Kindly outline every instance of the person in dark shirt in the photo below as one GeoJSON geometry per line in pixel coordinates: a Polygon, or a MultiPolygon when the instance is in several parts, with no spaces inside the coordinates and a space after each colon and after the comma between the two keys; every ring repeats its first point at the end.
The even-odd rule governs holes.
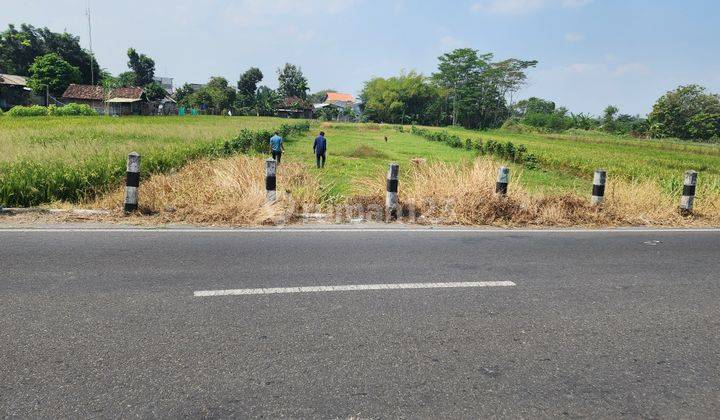
{"type": "Polygon", "coordinates": [[[325,133],[321,131],[314,141],[313,149],[316,156],[316,162],[317,168],[324,167],[326,158],[327,141],[325,137],[325,133]]]}

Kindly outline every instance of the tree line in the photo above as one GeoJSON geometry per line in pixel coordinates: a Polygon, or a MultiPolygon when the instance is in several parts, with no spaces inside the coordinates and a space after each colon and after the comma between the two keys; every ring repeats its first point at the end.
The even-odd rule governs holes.
{"type": "Polygon", "coordinates": [[[495,62],[492,53],[480,54],[477,50],[462,48],[440,56],[437,71],[429,76],[412,71],[388,78],[376,77],[365,83],[361,95],[364,106],[363,117],[369,121],[400,124],[412,124],[441,126],[458,125],[472,129],[486,129],[502,127],[519,130],[530,129],[545,131],[562,131],[570,129],[599,130],[614,134],[656,138],[672,138],[712,141],[720,141],[720,96],[698,85],[681,86],[659,97],[647,117],[623,113],[614,105],[607,106],[600,117],[582,113],[573,113],[549,100],[533,97],[513,103],[512,98],[527,81],[526,71],[538,65],[536,60],[508,59],[495,62]]]}
{"type": "Polygon", "coordinates": [[[364,113],[371,121],[393,123],[415,123],[427,125],[459,125],[469,128],[485,129],[499,127],[511,114],[508,104],[512,97],[527,81],[526,70],[537,66],[537,60],[508,59],[500,61],[494,61],[493,53],[479,54],[477,50],[462,47],[439,57],[438,71],[428,77],[413,71],[389,78],[376,77],[366,82],[360,96],[364,104],[364,113]]]}
{"type": "MultiPolygon", "coordinates": [[[[472,129],[485,129],[502,127],[521,129],[525,127],[550,131],[561,131],[569,129],[600,130],[615,134],[627,134],[640,137],[720,140],[720,97],[697,85],[681,86],[658,99],[647,118],[621,113],[617,107],[609,105],[599,117],[581,113],[575,114],[547,99],[531,98],[513,102],[514,97],[527,81],[527,71],[537,65],[538,61],[513,58],[497,61],[492,53],[482,53],[470,48],[459,48],[438,57],[437,71],[428,76],[412,71],[388,78],[376,77],[365,82],[360,95],[363,111],[361,116],[346,113],[350,119],[385,123],[433,125],[437,126],[458,125],[472,129]]],[[[142,86],[150,100],[162,99],[167,94],[155,80],[155,61],[131,47],[127,52],[129,70],[114,76],[100,67],[95,58],[80,46],[79,37],[22,24],[19,29],[10,24],[7,30],[0,32],[0,72],[27,76],[29,87],[35,91],[60,96],[70,83],[101,84],[107,89],[118,87],[142,86]]],[[[278,86],[276,90],[260,84],[265,76],[258,68],[252,67],[241,74],[235,87],[224,77],[212,77],[209,82],[199,87],[186,84],[176,90],[175,99],[180,105],[201,108],[208,113],[222,113],[231,109],[235,114],[266,116],[275,115],[277,106],[305,108],[311,103],[322,102],[330,90],[322,90],[310,95],[308,81],[299,66],[287,63],[277,70],[278,86]]],[[[322,117],[331,118],[342,112],[334,108],[323,109],[322,117]]]]}

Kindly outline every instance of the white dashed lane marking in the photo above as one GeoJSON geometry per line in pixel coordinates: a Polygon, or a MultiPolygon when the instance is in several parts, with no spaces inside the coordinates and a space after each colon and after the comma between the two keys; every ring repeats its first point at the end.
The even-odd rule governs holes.
{"type": "Polygon", "coordinates": [[[283,287],[271,288],[257,288],[237,289],[194,291],[194,297],[203,297],[237,295],[251,295],[274,294],[301,293],[330,292],[363,291],[372,290],[422,289],[445,288],[467,288],[490,287],[509,287],[517,285],[510,281],[482,281],[478,282],[452,282],[430,283],[401,283],[379,284],[344,285],[318,286],[283,287]]]}

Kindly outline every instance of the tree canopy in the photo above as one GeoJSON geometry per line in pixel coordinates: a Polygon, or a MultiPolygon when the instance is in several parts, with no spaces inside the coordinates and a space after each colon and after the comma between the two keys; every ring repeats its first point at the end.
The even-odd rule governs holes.
{"type": "Polygon", "coordinates": [[[278,69],[278,78],[279,84],[278,93],[283,97],[297,97],[306,100],[307,98],[307,93],[309,89],[308,82],[300,68],[287,62],[282,69],[278,69]]]}
{"type": "Polygon", "coordinates": [[[50,53],[36,58],[29,69],[31,76],[28,81],[28,85],[34,92],[41,92],[45,91],[46,87],[53,96],[61,96],[71,83],[79,83],[81,80],[81,74],[79,69],[71,65],[55,53],[50,53]]]}
{"type": "Polygon", "coordinates": [[[365,106],[364,112],[369,119],[377,122],[400,123],[414,122],[421,124],[432,124],[437,123],[437,116],[434,111],[437,104],[441,99],[439,89],[428,82],[427,77],[413,71],[399,76],[387,78],[376,77],[366,82],[360,96],[365,106]]]}
{"type": "Polygon", "coordinates": [[[18,30],[12,23],[8,29],[0,33],[0,72],[25,76],[30,76],[30,68],[36,58],[51,53],[55,53],[66,62],[79,70],[80,78],[77,83],[91,84],[91,65],[94,72],[96,84],[100,79],[100,68],[96,60],[89,53],[80,46],[79,38],[68,33],[56,33],[46,28],[37,28],[23,23],[18,30]]]}
{"type": "Polygon", "coordinates": [[[658,99],[648,117],[652,137],[675,137],[688,140],[692,138],[707,139],[714,137],[720,137],[720,95],[708,93],[706,88],[696,85],[681,86],[674,90],[667,93],[658,99]],[[714,124],[718,129],[712,130],[714,124]]]}
{"type": "Polygon", "coordinates": [[[153,82],[155,70],[155,64],[154,60],[144,54],[140,54],[133,48],[129,48],[127,52],[128,58],[129,60],[127,64],[135,75],[135,82],[137,86],[145,86],[153,82]]]}
{"type": "Polygon", "coordinates": [[[252,67],[241,75],[237,83],[238,92],[237,93],[237,104],[239,108],[243,108],[250,109],[254,108],[256,103],[257,85],[263,78],[262,72],[257,67],[252,67]]]}
{"type": "Polygon", "coordinates": [[[236,100],[236,93],[225,78],[221,77],[212,77],[208,83],[198,90],[193,90],[191,86],[187,84],[183,85],[176,93],[175,98],[178,103],[184,106],[189,106],[203,109],[212,114],[219,114],[225,111],[233,108],[236,100]]]}

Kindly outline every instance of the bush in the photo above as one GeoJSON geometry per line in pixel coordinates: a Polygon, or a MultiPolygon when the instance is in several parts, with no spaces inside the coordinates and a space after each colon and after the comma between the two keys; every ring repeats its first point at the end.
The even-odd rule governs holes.
{"type": "Polygon", "coordinates": [[[525,156],[524,155],[523,162],[524,164],[527,169],[539,169],[540,167],[540,163],[539,159],[536,155],[531,153],[525,156]]]}
{"type": "Polygon", "coordinates": [[[4,113],[2,109],[0,107],[0,117],[4,115],[4,113]]]}
{"type": "Polygon", "coordinates": [[[37,105],[27,107],[25,106],[15,106],[8,111],[8,116],[17,117],[23,117],[44,116],[48,115],[48,109],[45,107],[37,105]]]}
{"type": "Polygon", "coordinates": [[[510,141],[503,143],[489,139],[484,142],[480,139],[474,141],[468,138],[463,142],[461,138],[455,135],[442,131],[438,131],[419,128],[412,126],[411,133],[431,141],[441,142],[456,148],[464,148],[467,150],[475,150],[481,155],[492,155],[517,163],[522,163],[529,169],[539,169],[539,158],[533,154],[528,154],[528,148],[524,145],[516,145],[510,141]]]}
{"type": "Polygon", "coordinates": [[[58,107],[54,105],[50,105],[48,108],[48,115],[53,116],[96,116],[98,115],[97,111],[86,104],[72,103],[61,107],[58,107]]]}
{"type": "MultiPolygon", "coordinates": [[[[215,152],[216,155],[230,155],[239,152],[247,152],[252,151],[266,154],[270,153],[270,147],[269,140],[273,135],[275,131],[265,131],[267,130],[256,131],[248,129],[242,129],[237,137],[231,140],[225,141],[220,149],[215,152]]],[[[283,138],[287,138],[297,134],[303,134],[310,130],[310,123],[306,121],[295,124],[282,124],[277,131],[283,138]]]]}

